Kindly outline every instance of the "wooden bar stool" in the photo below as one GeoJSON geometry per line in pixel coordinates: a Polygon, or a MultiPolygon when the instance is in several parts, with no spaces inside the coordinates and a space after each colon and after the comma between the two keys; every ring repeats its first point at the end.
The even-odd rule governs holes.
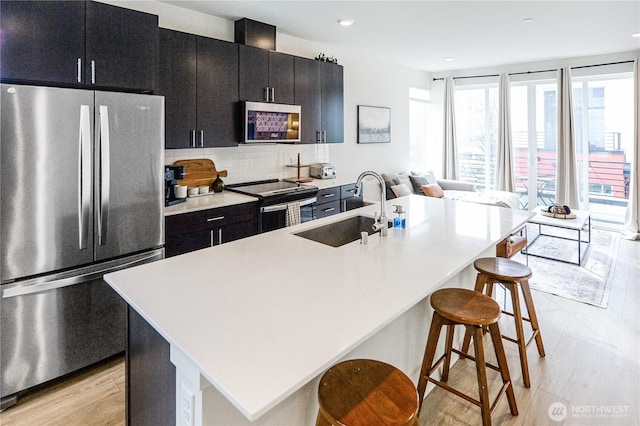
{"type": "MultiPolygon", "coordinates": [[[[502,310],[502,312],[514,318],[516,333],[516,339],[503,335],[503,338],[518,345],[524,385],[530,388],[530,377],[526,350],[531,341],[535,339],[538,351],[540,357],[544,357],[545,353],[528,279],[533,275],[529,267],[508,259],[499,257],[479,258],[473,264],[478,273],[474,290],[486,294],[491,297],[493,293],[494,284],[500,283],[511,293],[513,312],[502,310]],[[529,317],[522,317],[518,287],[520,287],[529,317]],[[533,333],[527,341],[524,335],[523,321],[530,322],[533,333]]],[[[465,335],[462,351],[467,353],[470,341],[470,335],[465,335]]]]}
{"type": "Polygon", "coordinates": [[[399,425],[418,426],[418,397],[416,389],[412,381],[400,370],[388,364],[379,361],[364,359],[356,359],[342,362],[335,365],[325,372],[320,381],[318,392],[319,409],[316,425],[341,425],[350,426],[399,425]]]}
{"type": "Polygon", "coordinates": [[[491,425],[491,415],[502,395],[506,393],[510,410],[513,415],[518,415],[515,397],[502,342],[499,326],[497,322],[500,316],[500,307],[493,299],[481,293],[466,289],[452,288],[447,288],[436,291],[431,295],[430,302],[434,310],[418,385],[419,405],[422,406],[427,380],[480,407],[483,425],[491,425]],[[475,361],[479,392],[479,401],[455,389],[447,384],[452,352],[475,361]],[[453,348],[455,325],[464,325],[467,332],[474,336],[475,358],[453,348]],[[492,405],[489,400],[486,369],[487,367],[500,372],[503,384],[492,405]],[[486,325],[488,328],[493,344],[498,366],[486,363],[483,344],[483,329],[486,325]],[[445,352],[434,365],[433,361],[441,330],[441,328],[447,325],[445,352]],[[432,372],[444,361],[442,377],[440,381],[431,377],[432,372]]]}

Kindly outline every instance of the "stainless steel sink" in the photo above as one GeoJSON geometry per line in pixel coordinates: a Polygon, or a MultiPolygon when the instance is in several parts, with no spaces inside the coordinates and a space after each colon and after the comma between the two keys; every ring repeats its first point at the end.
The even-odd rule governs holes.
{"type": "MultiPolygon", "coordinates": [[[[343,245],[361,239],[361,232],[365,231],[370,235],[374,233],[373,228],[375,221],[372,217],[358,215],[336,222],[314,228],[294,234],[301,237],[327,245],[334,247],[339,247],[343,245]]],[[[391,227],[392,223],[388,221],[388,227],[391,227]]]]}

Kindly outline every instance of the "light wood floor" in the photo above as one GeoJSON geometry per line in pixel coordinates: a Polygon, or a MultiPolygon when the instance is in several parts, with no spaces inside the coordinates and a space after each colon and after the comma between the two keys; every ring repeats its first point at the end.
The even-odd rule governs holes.
{"type": "MultiPolygon", "coordinates": [[[[492,417],[494,424],[509,425],[640,425],[640,242],[621,240],[615,268],[614,281],[607,310],[534,291],[534,297],[547,357],[539,358],[533,343],[528,350],[532,386],[527,390],[522,384],[516,346],[508,342],[505,343],[520,415],[514,417],[509,412],[505,397],[500,401],[492,417]],[[551,404],[563,403],[569,413],[563,421],[553,421],[548,413],[551,404]],[[613,410],[618,414],[605,414],[613,410]]],[[[0,414],[0,425],[111,425],[124,424],[124,362],[120,358],[94,370],[21,399],[18,405],[0,414]]],[[[420,416],[420,425],[476,425],[480,423],[479,409],[455,396],[436,388],[426,397],[420,416]]],[[[453,366],[449,383],[469,393],[477,392],[474,365],[468,361],[460,361],[453,366]]],[[[488,374],[494,395],[498,385],[499,377],[490,370],[488,374]]],[[[506,333],[511,323],[500,324],[506,333]]]]}

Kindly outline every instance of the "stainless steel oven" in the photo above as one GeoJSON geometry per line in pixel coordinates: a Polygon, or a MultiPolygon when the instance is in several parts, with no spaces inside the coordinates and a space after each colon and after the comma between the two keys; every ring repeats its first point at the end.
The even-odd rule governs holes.
{"type": "MultiPolygon", "coordinates": [[[[280,203],[282,204],[277,204],[260,207],[259,228],[259,232],[266,232],[286,227],[287,208],[289,203],[280,203]]],[[[302,200],[299,201],[300,207],[300,219],[301,223],[307,222],[313,220],[313,206],[316,202],[318,198],[315,197],[302,200]]]]}
{"type": "Polygon", "coordinates": [[[293,203],[299,203],[300,209],[300,222],[306,222],[314,219],[313,212],[313,206],[316,202],[317,187],[310,185],[305,185],[274,179],[270,180],[227,185],[225,189],[259,198],[259,205],[258,230],[260,233],[282,228],[286,227],[287,210],[289,205],[293,203]]]}

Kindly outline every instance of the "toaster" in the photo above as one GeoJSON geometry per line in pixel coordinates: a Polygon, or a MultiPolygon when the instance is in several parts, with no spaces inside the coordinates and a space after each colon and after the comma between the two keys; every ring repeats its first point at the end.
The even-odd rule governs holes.
{"type": "Polygon", "coordinates": [[[331,179],[336,177],[336,169],[334,164],[328,163],[315,163],[311,164],[309,173],[311,177],[321,179],[331,179]]]}

